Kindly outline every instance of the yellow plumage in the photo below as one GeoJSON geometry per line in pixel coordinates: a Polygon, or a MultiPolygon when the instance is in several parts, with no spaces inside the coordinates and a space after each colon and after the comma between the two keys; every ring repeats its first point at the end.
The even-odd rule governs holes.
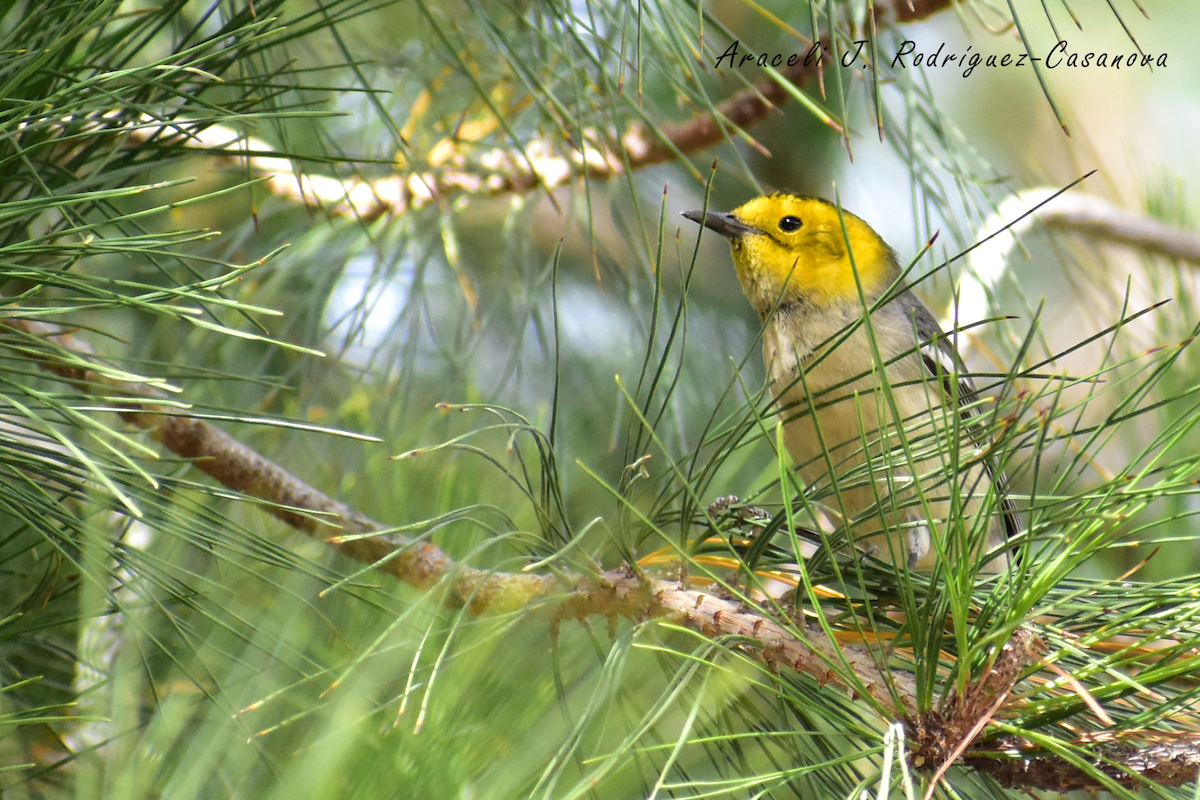
{"type": "Polygon", "coordinates": [[[971,540],[974,554],[991,552],[985,571],[1006,566],[1005,535],[1016,531],[1016,514],[1003,494],[1003,478],[993,470],[980,443],[982,420],[974,390],[953,348],[921,301],[903,285],[864,322],[864,309],[875,304],[900,277],[896,253],[861,219],[819,199],[783,193],[756,198],[728,214],[689,212],[684,215],[729,238],[738,279],[764,324],[762,355],[784,424],[784,442],[806,484],[834,481],[836,488],[829,503],[846,517],[857,542],[886,560],[903,561],[916,570],[932,567],[941,551],[951,558],[961,558],[971,540]],[[883,365],[890,389],[884,392],[878,365],[883,365]]]}

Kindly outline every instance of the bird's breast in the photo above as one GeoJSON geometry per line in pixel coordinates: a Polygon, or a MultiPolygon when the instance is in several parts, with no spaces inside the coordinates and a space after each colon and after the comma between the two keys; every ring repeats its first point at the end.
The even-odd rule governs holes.
{"type": "MultiPolygon", "coordinates": [[[[766,369],[783,421],[786,447],[808,481],[825,472],[824,451],[852,462],[860,461],[864,435],[867,440],[877,439],[881,420],[893,418],[889,401],[895,401],[901,420],[929,409],[929,395],[919,381],[919,364],[914,356],[901,359],[888,368],[892,384],[890,400],[879,389],[875,351],[865,325],[847,334],[845,329],[859,316],[851,310],[804,316],[782,309],[769,322],[763,333],[763,353],[766,369]]],[[[877,336],[878,355],[886,362],[904,353],[903,349],[886,345],[896,337],[889,336],[883,341],[877,336]]]]}

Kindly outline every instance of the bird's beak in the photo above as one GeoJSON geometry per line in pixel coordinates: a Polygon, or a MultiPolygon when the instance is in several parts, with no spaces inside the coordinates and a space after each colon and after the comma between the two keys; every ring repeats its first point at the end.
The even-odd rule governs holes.
{"type": "Polygon", "coordinates": [[[737,239],[747,235],[762,233],[758,229],[743,222],[731,213],[725,212],[710,212],[706,214],[700,211],[688,211],[681,214],[686,218],[712,230],[727,238],[737,239]]]}

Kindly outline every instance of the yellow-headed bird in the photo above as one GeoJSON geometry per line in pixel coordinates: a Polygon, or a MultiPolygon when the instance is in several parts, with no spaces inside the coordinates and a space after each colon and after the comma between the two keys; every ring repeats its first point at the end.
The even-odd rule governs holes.
{"type": "Polygon", "coordinates": [[[901,270],[897,255],[866,222],[822,199],[777,193],[752,200],[729,213],[686,212],[684,216],[728,238],[742,290],[763,321],[763,356],[784,426],[784,442],[803,479],[812,486],[837,475],[830,504],[845,515],[857,543],[880,557],[918,570],[933,567],[940,551],[955,560],[967,552],[987,558],[984,571],[997,571],[1008,565],[1006,538],[1019,530],[1016,512],[1006,492],[1004,478],[989,457],[986,426],[976,391],[954,347],[924,304],[899,279],[901,270]],[[891,296],[864,320],[866,307],[874,308],[891,288],[891,296]],[[882,366],[891,390],[883,391],[878,367],[882,366]]]}

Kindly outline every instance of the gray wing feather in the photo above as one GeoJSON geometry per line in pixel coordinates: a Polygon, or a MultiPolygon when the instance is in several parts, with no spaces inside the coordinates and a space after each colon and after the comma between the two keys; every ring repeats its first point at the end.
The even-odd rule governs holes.
{"type": "MultiPolygon", "coordinates": [[[[950,338],[943,332],[934,316],[911,291],[904,291],[896,299],[907,317],[912,319],[918,339],[921,361],[929,377],[939,382],[948,401],[952,400],[956,382],[960,419],[964,428],[978,446],[984,447],[988,445],[981,411],[978,405],[978,392],[950,338]]],[[[1006,536],[1011,538],[1021,532],[1017,509],[1009,494],[1006,476],[998,467],[994,458],[989,456],[983,462],[1000,502],[1006,536]]]]}

